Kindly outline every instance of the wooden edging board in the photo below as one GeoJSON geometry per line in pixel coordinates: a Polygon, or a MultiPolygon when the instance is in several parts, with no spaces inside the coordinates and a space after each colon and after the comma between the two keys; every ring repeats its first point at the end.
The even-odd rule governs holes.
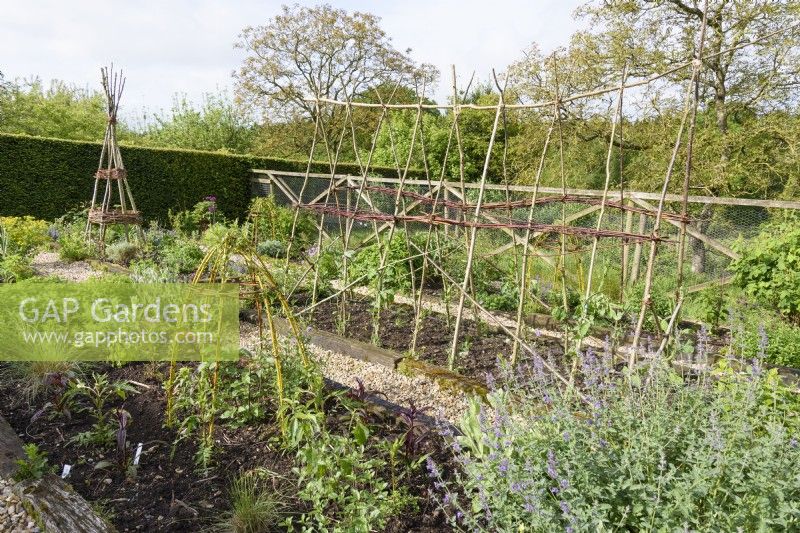
{"type": "MultiPolygon", "coordinates": [[[[410,357],[406,357],[394,351],[357,340],[344,338],[335,334],[308,327],[302,332],[306,342],[322,349],[363,361],[381,365],[393,371],[413,375],[422,375],[440,384],[445,389],[459,389],[465,392],[474,393],[482,396],[486,394],[486,388],[480,381],[410,357]]],[[[287,320],[277,317],[273,319],[278,334],[285,337],[292,336],[292,330],[287,320]]],[[[257,324],[257,316],[254,310],[241,311],[241,316],[249,322],[257,324]]]]}

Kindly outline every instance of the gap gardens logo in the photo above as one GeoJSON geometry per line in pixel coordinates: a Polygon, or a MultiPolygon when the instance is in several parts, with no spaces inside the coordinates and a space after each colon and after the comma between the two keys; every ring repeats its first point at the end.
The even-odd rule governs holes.
{"type": "Polygon", "coordinates": [[[238,358],[239,340],[238,311],[238,286],[234,284],[136,284],[88,281],[81,283],[66,283],[50,282],[0,285],[0,360],[12,361],[39,360],[103,360],[124,361],[195,360],[199,361],[232,360],[238,358]]]}

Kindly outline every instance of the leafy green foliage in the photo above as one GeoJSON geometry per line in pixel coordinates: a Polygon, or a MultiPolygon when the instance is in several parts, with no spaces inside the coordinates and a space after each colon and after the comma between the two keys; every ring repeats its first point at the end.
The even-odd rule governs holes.
{"type": "MultiPolygon", "coordinates": [[[[289,207],[278,205],[275,200],[274,196],[268,196],[253,199],[250,205],[250,215],[260,243],[266,240],[281,242],[285,252],[292,237],[292,227],[295,215],[295,210],[289,207]]],[[[304,253],[316,242],[318,234],[312,215],[305,211],[300,211],[297,216],[292,244],[292,255],[298,255],[304,253]]]]}
{"type": "MultiPolygon", "coordinates": [[[[318,531],[322,530],[365,532],[383,529],[388,519],[414,504],[414,499],[403,489],[393,490],[389,483],[377,475],[388,468],[387,460],[380,455],[376,457],[368,452],[369,430],[365,425],[358,423],[353,426],[351,435],[337,435],[321,430],[303,443],[298,451],[296,472],[300,486],[298,496],[310,505],[310,509],[299,517],[297,524],[305,531],[318,531]]],[[[290,518],[286,523],[291,527],[295,522],[290,518]]]]}
{"type": "Polygon", "coordinates": [[[170,271],[181,273],[191,273],[195,271],[205,254],[198,244],[193,241],[177,239],[164,246],[160,252],[163,267],[170,271]]]}
{"type": "Polygon", "coordinates": [[[736,246],[741,258],[732,262],[730,268],[735,277],[735,281],[748,294],[767,304],[775,307],[786,317],[793,320],[800,320],[800,223],[796,220],[790,220],[771,225],[755,238],[736,246]]]}
{"type": "Polygon", "coordinates": [[[409,261],[404,259],[409,257],[408,248],[405,236],[399,232],[395,232],[388,246],[388,250],[383,251],[387,245],[387,239],[383,237],[379,243],[374,243],[364,248],[358,253],[350,264],[349,276],[353,280],[365,276],[361,283],[376,288],[381,274],[380,269],[381,257],[385,252],[385,267],[383,271],[383,287],[385,291],[411,290],[411,268],[421,268],[421,262],[419,258],[411,261],[412,266],[409,265],[409,261]]]}
{"type": "Polygon", "coordinates": [[[47,231],[49,226],[47,222],[36,219],[30,216],[22,217],[0,217],[0,226],[5,234],[4,238],[8,240],[2,251],[6,253],[14,253],[24,255],[28,254],[50,241],[47,231]]]}
{"type": "Polygon", "coordinates": [[[25,454],[25,458],[16,460],[17,470],[13,476],[15,481],[19,482],[40,479],[53,470],[55,468],[48,464],[48,458],[46,452],[40,450],[36,444],[30,443],[23,446],[23,450],[25,454]]]}
{"type": "Polygon", "coordinates": [[[0,281],[8,283],[18,282],[33,277],[35,273],[32,268],[30,258],[16,254],[8,254],[4,255],[0,255],[0,281]]]}
{"type": "Polygon", "coordinates": [[[218,245],[230,236],[235,240],[243,238],[241,229],[234,223],[229,225],[222,222],[215,222],[204,231],[201,237],[200,242],[206,247],[211,248],[218,245]]]}
{"type": "MultiPolygon", "coordinates": [[[[233,428],[263,422],[275,409],[274,399],[277,395],[274,387],[276,378],[275,361],[273,357],[264,352],[243,357],[238,364],[223,363],[220,367],[220,375],[224,379],[217,394],[221,405],[219,417],[233,428]]],[[[298,357],[293,356],[282,359],[282,376],[287,393],[292,396],[303,381],[303,371],[298,357]]]]}
{"type": "Polygon", "coordinates": [[[171,209],[167,212],[172,228],[180,235],[187,238],[190,238],[206,230],[219,219],[220,223],[224,223],[224,217],[217,214],[217,202],[215,196],[207,196],[201,201],[195,204],[191,209],[178,211],[173,213],[171,209]]]}
{"type": "Polygon", "coordinates": [[[61,259],[67,262],[81,261],[93,257],[97,255],[96,247],[91,242],[87,242],[82,235],[74,233],[66,233],[59,237],[59,255],[61,259]]]}
{"type": "Polygon", "coordinates": [[[241,106],[236,106],[224,92],[218,95],[206,93],[199,109],[184,97],[175,97],[170,113],[157,115],[148,123],[145,133],[135,141],[143,145],[151,146],[238,153],[246,153],[250,151],[255,133],[254,125],[241,106]]]}
{"type": "Polygon", "coordinates": [[[47,89],[38,78],[30,81],[12,82],[0,89],[0,131],[6,133],[48,136],[68,139],[101,141],[107,122],[104,97],[98,92],[85,90],[59,81],[53,81],[47,89]]]}
{"type": "Polygon", "coordinates": [[[112,409],[107,409],[107,404],[114,399],[125,400],[129,394],[137,392],[134,386],[125,381],[110,382],[105,374],[92,373],[92,382],[76,381],[75,386],[77,396],[88,400],[90,404],[89,411],[94,421],[91,429],[76,435],[72,440],[80,446],[94,446],[105,447],[114,442],[115,430],[112,420],[116,411],[112,409]]]}
{"type": "Polygon", "coordinates": [[[699,293],[695,301],[694,311],[698,318],[709,325],[713,328],[717,328],[720,324],[727,316],[727,307],[726,309],[727,295],[724,287],[713,287],[704,290],[699,293]]]}

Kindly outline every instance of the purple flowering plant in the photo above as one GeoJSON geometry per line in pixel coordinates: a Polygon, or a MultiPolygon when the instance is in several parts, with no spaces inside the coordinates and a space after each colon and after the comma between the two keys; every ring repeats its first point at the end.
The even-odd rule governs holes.
{"type": "Polygon", "coordinates": [[[458,426],[461,434],[442,435],[449,440],[456,470],[445,483],[438,465],[429,460],[428,473],[433,482],[436,501],[456,528],[472,531],[518,531],[523,524],[526,531],[595,531],[611,527],[622,530],[726,530],[793,529],[800,519],[786,502],[800,501],[800,478],[795,474],[800,454],[800,420],[774,371],[766,371],[758,362],[742,361],[735,373],[731,364],[720,364],[716,373],[688,379],[675,372],[666,360],[657,358],[645,363],[632,377],[613,369],[614,357],[608,346],[600,353],[593,350],[581,351],[576,379],[581,395],[555,382],[536,361],[505,370],[484,402],[474,399],[458,426]]]}

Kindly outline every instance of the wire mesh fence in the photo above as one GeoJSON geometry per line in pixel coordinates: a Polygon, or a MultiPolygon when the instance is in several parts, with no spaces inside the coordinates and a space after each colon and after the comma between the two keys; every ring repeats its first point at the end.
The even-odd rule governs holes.
{"type": "MultiPolygon", "coordinates": [[[[635,285],[642,278],[656,219],[653,194],[628,192],[622,209],[620,199],[612,195],[605,204],[597,197],[574,195],[568,201],[549,190],[546,194],[538,193],[538,203],[531,209],[532,190],[487,183],[480,216],[474,218],[478,191],[473,187],[461,189],[460,184],[407,180],[400,193],[395,180],[374,177],[365,184],[360,176],[302,175],[270,171],[253,175],[253,195],[274,195],[277,203],[289,206],[301,205],[315,215],[330,238],[339,238],[352,219],[350,248],[357,249],[365,242],[371,242],[376,228],[382,231],[394,225],[395,231],[421,237],[434,232],[454,242],[466,244],[465,233],[472,224],[479,224],[476,261],[487,263],[487,268],[500,269],[509,282],[517,278],[527,232],[533,275],[541,279],[557,277],[555,266],[562,257],[567,276],[576,290],[584,289],[596,230],[608,233],[599,235],[592,286],[612,296],[620,296],[622,287],[635,285]],[[614,231],[627,237],[613,236],[614,231]]],[[[688,233],[682,268],[686,291],[729,280],[729,265],[736,256],[737,247],[759,234],[766,224],[792,210],[791,206],[775,207],[748,205],[746,200],[735,199],[736,205],[725,205],[725,198],[717,198],[713,204],[693,199],[688,204],[688,233]]],[[[662,290],[673,291],[677,288],[681,202],[672,199],[666,202],[658,234],[661,239],[654,267],[656,280],[662,290]]]]}

